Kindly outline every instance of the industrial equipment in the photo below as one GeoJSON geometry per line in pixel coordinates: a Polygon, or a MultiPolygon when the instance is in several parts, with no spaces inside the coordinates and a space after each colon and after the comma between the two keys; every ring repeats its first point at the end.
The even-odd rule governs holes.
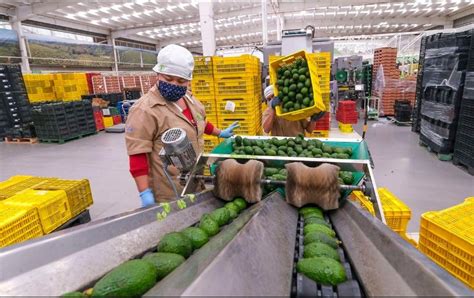
{"type": "MultiPolygon", "coordinates": [[[[342,243],[339,252],[348,277],[347,281],[334,287],[317,284],[295,271],[295,262],[302,257],[302,223],[296,208],[284,202],[284,195],[278,190],[271,193],[244,211],[206,244],[190,256],[186,261],[147,292],[145,296],[223,295],[248,296],[325,296],[440,295],[459,296],[473,294],[465,286],[422,254],[385,225],[379,202],[366,144],[362,139],[327,139],[323,141],[349,144],[354,152],[352,160],[320,158],[233,155],[229,139],[215,149],[215,153],[199,155],[191,167],[192,155],[181,131],[172,131],[165,138],[168,142],[162,157],[188,171],[183,179],[186,184],[180,200],[130,212],[94,222],[0,250],[0,287],[2,295],[60,295],[66,292],[87,289],[108,272],[125,261],[142,256],[156,250],[156,245],[165,234],[195,225],[202,215],[223,206],[224,201],[214,196],[211,189],[195,194],[196,185],[203,178],[210,180],[216,179],[202,173],[207,166],[215,167],[218,162],[233,159],[241,163],[253,160],[260,162],[267,166],[282,165],[297,161],[313,167],[323,163],[337,164],[341,169],[359,173],[358,186],[364,185],[373,203],[378,218],[373,217],[350,200],[343,200],[339,209],[329,212],[325,215],[342,243]],[[157,214],[168,214],[157,221],[157,214]]],[[[351,191],[345,190],[344,197],[351,191]]]]}

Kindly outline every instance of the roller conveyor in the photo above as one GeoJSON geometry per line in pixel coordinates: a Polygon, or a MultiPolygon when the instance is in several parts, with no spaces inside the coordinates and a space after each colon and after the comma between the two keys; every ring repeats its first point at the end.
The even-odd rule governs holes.
{"type": "MultiPolygon", "coordinates": [[[[354,293],[359,285],[361,295],[375,296],[384,295],[473,295],[469,289],[431,261],[380,222],[349,201],[336,211],[326,214],[342,242],[343,254],[353,276],[347,285],[336,287],[324,287],[295,274],[294,265],[299,255],[298,230],[301,226],[297,210],[286,203],[278,192],[273,192],[263,200],[245,210],[231,223],[226,226],[204,246],[195,252],[178,268],[148,291],[145,296],[168,295],[245,295],[302,296],[312,293],[318,296],[329,294],[345,296],[348,292],[354,293]]],[[[43,238],[14,246],[0,251],[0,287],[2,295],[60,295],[65,292],[88,289],[107,272],[127,260],[141,256],[154,250],[160,238],[165,234],[195,224],[202,214],[222,206],[224,202],[213,197],[209,191],[198,195],[194,202],[187,201],[187,208],[180,210],[175,203],[171,204],[172,212],[162,221],[156,221],[156,214],[162,207],[154,207],[121,215],[49,235],[43,238]]]]}

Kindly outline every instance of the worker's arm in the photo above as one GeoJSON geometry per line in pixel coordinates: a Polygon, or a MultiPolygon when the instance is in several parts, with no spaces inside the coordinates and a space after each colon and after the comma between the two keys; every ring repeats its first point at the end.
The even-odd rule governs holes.
{"type": "Polygon", "coordinates": [[[125,136],[125,141],[130,162],[130,171],[134,179],[138,189],[142,205],[144,207],[154,204],[154,197],[149,185],[148,184],[148,163],[147,154],[153,153],[153,142],[156,132],[157,126],[154,117],[144,109],[140,108],[132,108],[126,123],[125,136]]]}
{"type": "Polygon", "coordinates": [[[227,128],[223,130],[221,130],[213,126],[212,123],[208,122],[206,124],[205,130],[205,134],[221,137],[219,138],[228,138],[232,136],[233,135],[233,131],[234,129],[239,127],[238,122],[239,121],[236,121],[227,128]]]}
{"type": "Polygon", "coordinates": [[[274,120],[275,120],[276,116],[275,110],[273,109],[269,106],[264,112],[262,117],[263,119],[263,129],[266,134],[270,133],[272,129],[274,120]]]}
{"type": "Polygon", "coordinates": [[[143,152],[142,154],[130,155],[129,158],[129,162],[130,172],[136,183],[138,191],[142,192],[149,188],[148,176],[149,172],[147,154],[143,152]]]}
{"type": "Polygon", "coordinates": [[[278,97],[274,97],[269,101],[268,102],[268,107],[264,112],[262,116],[263,119],[262,124],[264,132],[267,133],[271,132],[273,126],[273,122],[274,122],[276,117],[275,108],[277,105],[281,103],[281,101],[278,97]]]}

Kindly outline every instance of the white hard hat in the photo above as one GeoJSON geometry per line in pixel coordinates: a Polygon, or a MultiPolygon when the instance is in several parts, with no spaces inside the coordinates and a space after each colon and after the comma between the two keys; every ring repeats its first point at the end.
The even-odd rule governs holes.
{"type": "Polygon", "coordinates": [[[194,60],[192,55],[190,51],[185,48],[174,44],[172,44],[165,47],[159,51],[157,59],[157,65],[153,69],[155,72],[168,75],[176,76],[187,80],[191,80],[194,67],[194,60]]]}
{"type": "Polygon", "coordinates": [[[267,98],[272,95],[274,95],[274,89],[273,85],[270,85],[264,89],[264,94],[265,98],[267,98]]]}

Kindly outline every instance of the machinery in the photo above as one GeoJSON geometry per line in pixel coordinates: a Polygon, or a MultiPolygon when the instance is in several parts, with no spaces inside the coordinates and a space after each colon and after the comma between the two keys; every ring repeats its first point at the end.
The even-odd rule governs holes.
{"type": "MultiPolygon", "coordinates": [[[[165,234],[195,225],[203,214],[223,206],[226,202],[214,196],[212,188],[195,194],[197,186],[203,178],[219,185],[232,182],[219,180],[219,174],[203,175],[205,167],[215,168],[220,161],[233,160],[243,164],[251,160],[269,166],[299,161],[311,168],[325,162],[335,164],[344,170],[354,171],[360,173],[357,185],[345,188],[339,209],[325,213],[342,244],[339,252],[349,280],[335,287],[320,285],[298,273],[294,269],[296,261],[302,257],[302,221],[296,209],[285,202],[283,193],[275,190],[244,211],[206,244],[194,253],[180,266],[148,291],[145,296],[223,295],[248,296],[323,296],[442,295],[457,296],[473,294],[464,285],[435,264],[386,226],[379,202],[366,144],[360,139],[347,140],[329,139],[324,141],[349,144],[354,150],[353,160],[264,156],[234,156],[229,139],[215,149],[215,153],[196,156],[183,131],[173,129],[163,136],[164,149],[159,155],[167,162],[183,170],[181,178],[185,186],[180,200],[122,214],[49,235],[39,239],[12,246],[0,251],[0,287],[2,295],[60,295],[65,292],[88,289],[105,274],[127,260],[137,258],[156,250],[156,245],[165,234]],[[371,197],[378,218],[373,217],[351,201],[343,199],[352,189],[363,189],[371,197]],[[167,215],[157,220],[157,213],[167,215]]],[[[258,183],[277,183],[274,181],[258,181],[258,183]]]]}

